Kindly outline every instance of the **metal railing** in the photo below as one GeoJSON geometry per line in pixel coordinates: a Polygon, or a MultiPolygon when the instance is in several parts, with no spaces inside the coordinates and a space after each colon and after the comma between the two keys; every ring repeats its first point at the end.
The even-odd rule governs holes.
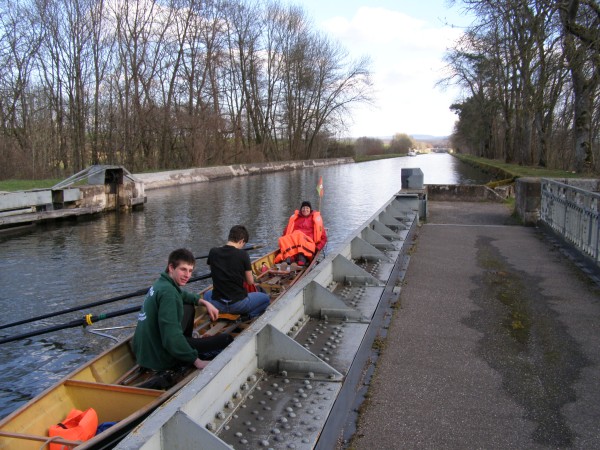
{"type": "Polygon", "coordinates": [[[594,261],[596,265],[600,265],[600,253],[599,249],[600,235],[600,194],[549,179],[541,179],[541,202],[540,219],[557,233],[594,261]]]}

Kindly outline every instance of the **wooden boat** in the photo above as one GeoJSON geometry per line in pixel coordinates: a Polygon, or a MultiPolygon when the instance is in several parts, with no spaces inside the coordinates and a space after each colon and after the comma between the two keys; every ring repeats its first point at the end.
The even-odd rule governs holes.
{"type": "MultiPolygon", "coordinates": [[[[117,422],[109,428],[87,441],[71,441],[55,438],[52,442],[70,448],[84,449],[109,448],[115,445],[134,427],[199,373],[194,369],[171,374],[174,384],[168,390],[156,390],[143,387],[155,374],[141,369],[137,365],[131,346],[131,337],[106,351],[74,371],[5,418],[0,423],[0,450],[9,449],[21,450],[49,448],[48,428],[63,420],[72,409],[84,410],[91,407],[97,411],[99,423],[117,422]]],[[[271,302],[276,301],[281,295],[308,272],[318,260],[318,256],[306,267],[284,264],[274,265],[278,249],[259,258],[251,264],[259,286],[271,296],[271,302]]],[[[195,332],[199,334],[229,333],[234,337],[250,325],[236,316],[223,315],[214,323],[208,319],[204,308],[198,308],[195,324],[195,332]]]]}

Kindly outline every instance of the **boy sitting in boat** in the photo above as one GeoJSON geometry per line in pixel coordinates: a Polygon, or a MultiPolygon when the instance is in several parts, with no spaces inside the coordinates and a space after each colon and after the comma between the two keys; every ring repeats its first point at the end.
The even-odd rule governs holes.
{"type": "Polygon", "coordinates": [[[248,319],[252,319],[261,315],[270,304],[270,297],[265,292],[249,292],[248,287],[255,285],[249,254],[242,249],[249,240],[249,233],[244,225],[235,225],[230,230],[227,243],[223,246],[212,248],[209,252],[207,263],[210,267],[213,284],[213,289],[204,294],[204,299],[218,309],[219,312],[223,313],[243,316],[248,319]]]}
{"type": "Polygon", "coordinates": [[[208,363],[207,359],[212,359],[234,339],[228,334],[199,338],[192,337],[195,306],[205,305],[212,320],[217,320],[218,312],[214,306],[199,297],[201,296],[181,289],[189,280],[195,267],[195,258],[188,249],[177,249],[169,255],[167,267],[147,293],[139,316],[133,340],[133,349],[140,367],[156,371],[175,369],[184,366],[194,366],[198,369],[203,369],[208,363]]]}
{"type": "Polygon", "coordinates": [[[308,201],[302,201],[300,210],[296,210],[289,219],[288,224],[283,234],[279,239],[279,244],[280,252],[274,263],[278,263],[284,261],[288,264],[295,262],[300,266],[305,265],[312,260],[317,253],[324,248],[327,242],[327,235],[320,212],[312,210],[312,204],[308,201]]]}

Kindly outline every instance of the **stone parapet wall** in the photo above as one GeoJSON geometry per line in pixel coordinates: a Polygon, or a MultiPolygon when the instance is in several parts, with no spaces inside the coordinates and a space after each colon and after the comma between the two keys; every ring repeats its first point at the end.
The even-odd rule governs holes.
{"type": "Polygon", "coordinates": [[[536,225],[540,216],[541,194],[540,179],[538,178],[522,177],[524,178],[518,178],[515,183],[515,210],[525,225],[536,225]]]}
{"type": "Polygon", "coordinates": [[[492,189],[484,185],[432,185],[426,185],[428,200],[437,201],[496,201],[501,202],[505,201],[509,194],[506,187],[502,187],[497,189],[492,189]]]}
{"type": "Polygon", "coordinates": [[[282,171],[319,167],[333,165],[354,163],[353,158],[331,158],[329,159],[317,159],[301,161],[290,161],[234,165],[187,169],[144,174],[135,174],[136,178],[144,182],[144,190],[154,189],[208,181],[219,179],[282,171]]]}

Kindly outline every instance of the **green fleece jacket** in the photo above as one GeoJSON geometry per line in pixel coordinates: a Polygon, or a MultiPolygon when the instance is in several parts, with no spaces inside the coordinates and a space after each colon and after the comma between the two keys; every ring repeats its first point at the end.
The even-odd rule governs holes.
{"type": "Polygon", "coordinates": [[[157,370],[170,369],[182,364],[192,364],[198,356],[197,351],[190,346],[184,336],[181,324],[183,313],[183,303],[198,305],[199,295],[182,290],[166,272],[161,274],[159,279],[155,282],[146,295],[138,320],[133,339],[133,349],[139,365],[145,368],[157,370]]]}

